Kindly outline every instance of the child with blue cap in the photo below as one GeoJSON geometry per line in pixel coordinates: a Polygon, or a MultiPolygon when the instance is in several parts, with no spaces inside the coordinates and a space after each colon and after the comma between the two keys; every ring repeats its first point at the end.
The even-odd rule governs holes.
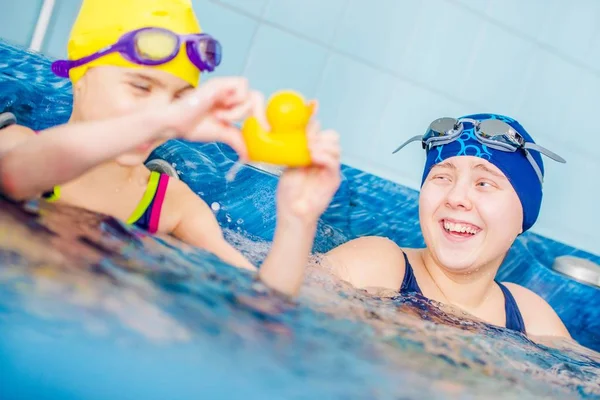
{"type": "Polygon", "coordinates": [[[402,294],[415,293],[442,303],[453,305],[488,323],[535,336],[570,336],[565,326],[552,308],[539,296],[527,289],[516,284],[496,282],[495,276],[515,239],[534,224],[540,211],[544,170],[541,154],[560,162],[565,162],[561,157],[536,144],[524,128],[512,118],[494,114],[477,114],[458,118],[440,118],[431,123],[425,134],[413,137],[395,151],[414,141],[420,141],[427,154],[419,200],[419,217],[426,249],[402,249],[389,239],[378,237],[361,237],[331,250],[324,258],[335,275],[359,288],[375,288],[390,289],[402,294]]]}

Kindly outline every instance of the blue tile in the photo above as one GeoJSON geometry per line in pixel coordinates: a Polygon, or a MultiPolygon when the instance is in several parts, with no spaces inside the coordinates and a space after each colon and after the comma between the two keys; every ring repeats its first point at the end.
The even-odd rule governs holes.
{"type": "Polygon", "coordinates": [[[535,232],[560,240],[584,250],[600,255],[600,243],[598,239],[597,228],[600,223],[597,200],[600,196],[600,190],[596,182],[598,174],[600,174],[600,164],[597,158],[590,158],[583,156],[576,151],[558,148],[559,142],[545,141],[548,147],[555,150],[568,161],[566,165],[544,160],[546,170],[544,188],[544,198],[540,217],[535,227],[535,232]]]}
{"type": "Polygon", "coordinates": [[[476,18],[462,7],[439,0],[429,0],[422,3],[422,9],[414,16],[415,29],[402,57],[403,62],[397,66],[397,70],[412,80],[434,87],[439,90],[456,95],[458,91],[458,84],[465,79],[473,50],[477,46],[482,24],[481,19],[476,18]]]}
{"type": "Polygon", "coordinates": [[[81,5],[81,0],[61,0],[56,2],[54,10],[48,29],[46,37],[44,41],[43,52],[51,57],[58,58],[66,58],[67,54],[67,46],[72,26],[76,19],[81,5]]]}
{"type": "Polygon", "coordinates": [[[0,0],[0,32],[0,38],[17,45],[25,47],[29,46],[37,21],[43,0],[18,1],[8,0],[0,0]]]}
{"type": "Polygon", "coordinates": [[[532,38],[537,39],[542,31],[547,27],[560,1],[561,0],[532,0],[528,1],[516,0],[493,0],[489,2],[489,6],[486,11],[487,15],[503,24],[532,38]]]}
{"type": "Polygon", "coordinates": [[[277,1],[270,2],[265,12],[264,18],[272,23],[277,24],[321,42],[329,44],[333,37],[336,26],[347,0],[295,0],[277,1]]]}
{"type": "Polygon", "coordinates": [[[543,207],[535,231],[598,254],[597,226],[600,222],[600,217],[597,211],[597,200],[600,195],[600,189],[596,183],[596,178],[600,172],[597,147],[589,145],[589,142],[577,141],[573,137],[590,137],[596,135],[598,125],[592,117],[597,111],[597,94],[600,90],[600,80],[594,75],[581,70],[550,53],[541,51],[536,60],[534,71],[529,82],[524,89],[525,95],[517,117],[539,144],[559,154],[567,160],[567,164],[558,164],[544,157],[545,174],[543,207]]]}
{"type": "Polygon", "coordinates": [[[256,34],[244,74],[249,78],[252,86],[258,88],[267,95],[282,89],[292,89],[300,92],[307,97],[313,97],[324,67],[327,55],[327,50],[319,46],[289,34],[267,26],[261,26],[256,34]]]}
{"type": "Polygon", "coordinates": [[[581,61],[585,60],[590,43],[597,31],[597,22],[600,17],[600,3],[589,0],[582,0],[569,3],[560,1],[552,10],[551,15],[544,27],[538,34],[537,38],[562,53],[581,61]]]}
{"type": "Polygon", "coordinates": [[[371,2],[352,2],[342,17],[336,34],[331,45],[336,49],[392,70],[399,70],[404,62],[403,54],[409,43],[419,39],[412,36],[417,25],[414,16],[420,12],[422,5],[420,1],[414,0],[399,1],[395,0],[380,0],[375,8],[371,2]]]}
{"type": "Polygon", "coordinates": [[[540,50],[535,52],[532,73],[527,81],[523,83],[522,96],[514,98],[519,104],[518,114],[526,117],[536,124],[536,131],[543,135],[561,140],[574,128],[566,126],[564,111],[570,109],[579,84],[579,75],[583,72],[578,68],[549,52],[540,50]]]}
{"type": "Polygon", "coordinates": [[[205,0],[194,0],[193,5],[198,18],[204,31],[216,37],[221,43],[223,47],[223,58],[222,63],[216,71],[207,76],[210,77],[216,76],[237,75],[242,74],[249,52],[254,34],[258,27],[258,22],[248,17],[232,11],[221,5],[205,0]]]}
{"type": "Polygon", "coordinates": [[[409,138],[424,133],[431,122],[439,117],[457,117],[473,112],[469,107],[412,84],[404,82],[398,82],[393,89],[393,95],[382,116],[380,124],[381,131],[378,137],[373,139],[373,160],[377,160],[380,170],[374,170],[378,175],[413,188],[419,188],[425,159],[425,153],[420,144],[416,142],[409,145],[396,154],[392,154],[392,151],[409,138]]]}
{"type": "MultiPolygon", "coordinates": [[[[270,0],[217,0],[217,2],[223,3],[253,15],[259,18],[263,13],[265,8],[270,0]]],[[[277,0],[275,1],[281,1],[277,0]]]]}
{"type": "MultiPolygon", "coordinates": [[[[568,99],[576,99],[576,101],[571,101],[562,111],[559,115],[561,122],[554,133],[553,138],[561,140],[561,146],[571,147],[580,154],[586,154],[588,157],[600,159],[600,148],[597,146],[590,146],[589,142],[581,140],[574,140],[572,136],[565,133],[572,131],[576,127],[577,137],[595,137],[598,133],[598,125],[596,116],[598,112],[598,93],[600,93],[600,79],[597,75],[580,71],[574,78],[579,82],[568,88],[569,91],[560,93],[568,99]]],[[[597,196],[600,198],[600,191],[597,196]]]]}
{"type": "Polygon", "coordinates": [[[588,50],[584,54],[584,62],[593,70],[600,74],[600,29],[595,32],[595,33],[590,40],[589,46],[588,50]]]}
{"type": "Polygon", "coordinates": [[[322,82],[317,92],[317,98],[320,103],[320,118],[324,127],[337,130],[340,134],[343,153],[343,160],[353,166],[358,165],[362,167],[369,167],[372,153],[372,144],[380,131],[380,120],[390,96],[394,82],[391,78],[355,61],[339,55],[332,55],[325,69],[322,82]]]}
{"type": "MultiPolygon", "coordinates": [[[[475,11],[482,13],[486,12],[491,3],[492,3],[497,0],[456,0],[460,3],[475,11]]],[[[503,1],[505,0],[501,0],[499,1],[503,1]]]]}
{"type": "Polygon", "coordinates": [[[458,85],[457,92],[461,98],[480,106],[482,110],[488,110],[498,113],[513,114],[517,108],[515,98],[520,94],[527,77],[527,66],[535,55],[535,46],[531,41],[525,40],[492,24],[486,24],[478,34],[478,43],[467,53],[460,56],[469,61],[464,79],[458,85]]]}

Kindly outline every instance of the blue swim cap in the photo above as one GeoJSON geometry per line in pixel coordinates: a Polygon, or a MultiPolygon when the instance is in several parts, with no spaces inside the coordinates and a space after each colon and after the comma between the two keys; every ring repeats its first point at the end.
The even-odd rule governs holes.
{"type": "MultiPolygon", "coordinates": [[[[523,223],[522,228],[524,232],[531,228],[538,218],[542,200],[542,185],[535,171],[522,151],[518,151],[513,153],[492,149],[480,143],[474,135],[474,127],[471,123],[463,122],[464,130],[460,138],[450,143],[440,146],[432,147],[428,152],[421,185],[423,184],[433,166],[449,158],[457,156],[475,156],[487,160],[501,170],[508,179],[519,197],[523,211],[523,223]]],[[[462,117],[480,121],[491,119],[497,119],[506,122],[520,134],[528,142],[535,143],[527,131],[515,120],[509,117],[495,114],[475,114],[462,117]]],[[[534,150],[528,150],[544,175],[544,169],[541,154],[534,150]]]]}

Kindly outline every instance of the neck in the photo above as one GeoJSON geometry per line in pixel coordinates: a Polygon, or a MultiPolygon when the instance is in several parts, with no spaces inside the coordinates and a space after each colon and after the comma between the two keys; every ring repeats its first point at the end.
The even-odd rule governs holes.
{"type": "Polygon", "coordinates": [[[468,311],[476,309],[482,305],[489,295],[490,289],[494,284],[495,275],[501,264],[503,259],[493,261],[487,264],[471,270],[467,272],[457,272],[447,269],[435,260],[429,249],[425,249],[422,254],[423,265],[425,266],[435,284],[445,298],[448,303],[458,306],[468,311]]]}
{"type": "Polygon", "coordinates": [[[73,106],[71,114],[67,123],[68,124],[81,122],[83,120],[77,115],[79,114],[77,104],[77,102],[74,95],[73,98],[73,106]]]}

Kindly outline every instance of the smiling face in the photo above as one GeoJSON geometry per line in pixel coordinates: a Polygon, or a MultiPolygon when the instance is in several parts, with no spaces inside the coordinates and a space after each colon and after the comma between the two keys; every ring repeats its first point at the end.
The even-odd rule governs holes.
{"type": "MultiPolygon", "coordinates": [[[[101,66],[90,69],[74,86],[74,104],[72,121],[91,121],[117,117],[130,114],[150,108],[158,109],[168,106],[171,102],[184,95],[193,88],[185,81],[166,72],[150,68],[138,69],[132,69],[110,66],[101,66]]],[[[120,164],[130,166],[143,163],[153,149],[158,146],[161,142],[151,142],[141,146],[136,150],[120,156],[117,160],[120,164]]]]}
{"type": "Polygon", "coordinates": [[[419,199],[419,212],[421,228],[428,249],[434,260],[439,266],[452,272],[467,273],[473,272],[492,264],[499,266],[516,237],[522,232],[523,212],[519,197],[504,174],[496,167],[487,161],[477,157],[467,156],[458,156],[449,158],[431,169],[422,187],[419,199]]]}

